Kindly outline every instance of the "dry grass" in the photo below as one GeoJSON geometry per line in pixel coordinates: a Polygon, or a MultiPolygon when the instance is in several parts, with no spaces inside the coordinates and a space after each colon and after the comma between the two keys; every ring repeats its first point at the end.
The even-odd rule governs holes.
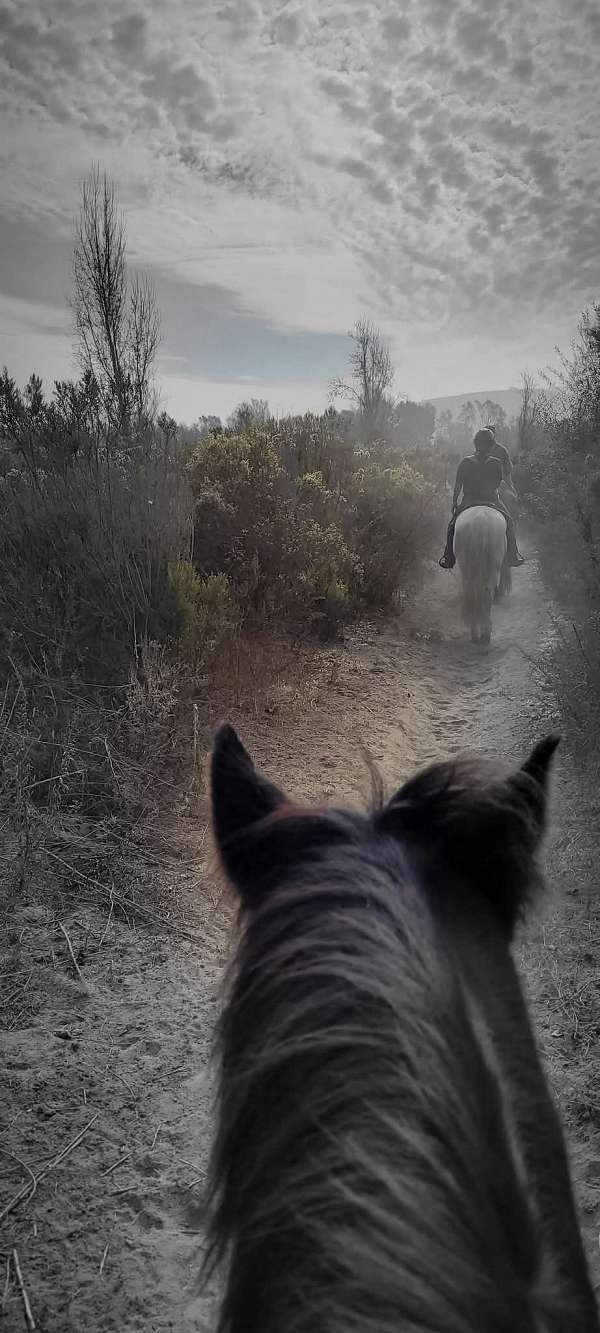
{"type": "Polygon", "coordinates": [[[229,637],[219,648],[218,661],[213,664],[211,672],[211,709],[215,715],[232,709],[256,716],[262,713],[288,720],[308,712],[315,707],[334,669],[335,655],[323,649],[269,634],[243,634],[229,637]]]}
{"type": "Polygon", "coordinates": [[[230,634],[197,671],[158,644],[144,645],[142,680],[135,669],[118,702],[96,690],[76,702],[61,738],[35,727],[20,686],[5,694],[0,710],[0,825],[2,832],[0,871],[4,899],[9,903],[26,893],[30,900],[47,903],[57,914],[85,901],[127,921],[138,919],[187,928],[189,906],[177,887],[183,870],[199,867],[208,845],[206,768],[214,729],[223,718],[248,718],[273,726],[302,717],[314,709],[336,674],[337,661],[330,652],[267,635],[230,634]],[[44,778],[38,777],[43,764],[49,771],[44,778]]]}

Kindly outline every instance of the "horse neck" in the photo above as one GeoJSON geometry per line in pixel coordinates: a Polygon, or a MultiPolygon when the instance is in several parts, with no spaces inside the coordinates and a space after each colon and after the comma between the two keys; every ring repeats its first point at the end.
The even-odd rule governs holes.
{"type": "Polygon", "coordinates": [[[365,863],[349,885],[343,874],[283,892],[248,921],[239,951],[235,982],[221,1031],[222,1066],[219,1129],[214,1161],[213,1192],[216,1204],[213,1238],[216,1251],[229,1259],[221,1329],[235,1333],[280,1333],[280,1329],[397,1332],[399,1319],[415,1329],[443,1326],[450,1333],[534,1328],[527,1311],[537,1258],[532,1218],[511,1157],[500,1096],[470,1024],[459,981],[422,893],[402,879],[401,866],[380,870],[365,863]]]}

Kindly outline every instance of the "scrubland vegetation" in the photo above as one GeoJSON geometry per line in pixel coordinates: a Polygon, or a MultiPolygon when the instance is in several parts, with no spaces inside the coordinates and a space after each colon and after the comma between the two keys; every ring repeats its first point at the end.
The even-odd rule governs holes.
{"type": "MultiPolygon", "coordinates": [[[[3,1205],[41,1328],[170,1327],[199,1319],[188,1281],[197,1274],[197,1216],[192,1190],[202,1186],[208,1110],[204,1081],[216,986],[229,946],[230,912],[206,847],[206,759],[214,724],[226,715],[253,734],[257,756],[294,794],[354,799],[363,736],[386,780],[457,744],[508,754],[555,723],[555,695],[531,687],[531,669],[560,694],[571,748],[596,746],[600,689],[600,307],[584,317],[571,353],[539,384],[524,375],[520,417],[510,422],[496,402],[466,402],[457,416],[392,396],[393,367],[379,330],[360,319],[350,334],[348,378],[332,384],[327,412],[277,419],[265,401],[242,402],[226,423],[204,414],[185,426],[162,412],[154,368],[161,322],[151,283],[127,272],[124,226],[111,183],[93,172],[83,188],[73,264],[73,306],[79,363],[74,380],[45,387],[35,375],[21,388],[6,369],[0,377],[0,867],[5,926],[0,995],[7,1081],[4,1118],[11,1127],[3,1205]],[[453,594],[440,580],[422,597],[422,577],[441,552],[458,457],[471,450],[473,432],[492,421],[511,452],[523,508],[555,596],[563,653],[535,642],[546,621],[546,600],[537,576],[505,612],[506,638],[491,663],[452,638],[453,594]],[[372,624],[410,603],[411,634],[372,624]],[[54,1190],[35,1187],[57,1166],[54,1190]]],[[[597,1256],[597,1070],[589,1052],[597,1027],[595,999],[595,785],[584,776],[562,787],[553,871],[562,907],[523,942],[521,960],[541,1026],[543,1050],[584,1178],[579,1191],[592,1253],[597,1256]]],[[[9,1318],[22,1307],[10,1248],[2,1303],[9,1318]]]]}
{"type": "Polygon", "coordinates": [[[393,399],[390,355],[377,330],[361,319],[350,335],[349,378],[330,385],[332,405],[325,413],[275,419],[265,402],[242,403],[227,423],[200,415],[194,427],[180,425],[160,410],[153,370],[161,325],[152,286],[127,271],[124,224],[111,182],[94,171],[84,185],[74,253],[74,310],[79,360],[78,378],[46,389],[34,374],[22,390],[5,370],[0,381],[0,804],[19,876],[27,859],[61,826],[70,844],[75,818],[87,820],[85,840],[98,853],[98,828],[119,840],[142,826],[171,782],[197,783],[198,737],[192,742],[192,718],[211,717],[223,698],[234,700],[242,678],[252,682],[255,703],[275,672],[308,670],[307,646],[338,637],[357,618],[390,612],[417,588],[424,561],[438,555],[458,453],[468,450],[474,429],[492,418],[516,457],[520,489],[542,526],[544,563],[573,613],[574,629],[565,629],[571,682],[575,668],[587,718],[598,697],[600,613],[598,594],[600,487],[598,444],[600,389],[598,310],[583,320],[571,358],[563,358],[561,373],[540,389],[524,377],[522,417],[510,424],[494,403],[467,403],[456,420],[425,405],[393,399]],[[343,397],[351,410],[333,405],[343,397]]]}
{"type": "Polygon", "coordinates": [[[17,873],[60,827],[70,844],[76,818],[86,820],[86,846],[106,845],[107,831],[118,840],[140,827],[175,774],[195,782],[192,723],[245,674],[253,677],[257,698],[280,661],[306,667],[305,645],[337,637],[357,617],[390,611],[416,583],[423,560],[437,551],[446,511],[446,466],[430,446],[434,409],[393,402],[389,395],[390,368],[379,332],[362,322],[351,335],[353,410],[275,419],[265,403],[242,404],[226,425],[209,418],[187,429],[158,410],[153,365],[161,326],[152,287],[127,271],[124,224],[111,183],[94,171],[84,186],[74,254],[74,309],[79,351],[79,378],[46,389],[34,374],[22,390],[5,370],[0,381],[0,772],[0,800],[17,873]]]}
{"type": "Polygon", "coordinates": [[[558,366],[542,375],[538,386],[527,380],[522,409],[523,426],[516,475],[525,506],[536,522],[542,567],[547,581],[556,594],[560,649],[542,662],[559,692],[572,737],[577,737],[578,749],[593,754],[597,749],[600,714],[600,305],[594,304],[591,310],[583,312],[569,353],[558,352],[558,366]]]}

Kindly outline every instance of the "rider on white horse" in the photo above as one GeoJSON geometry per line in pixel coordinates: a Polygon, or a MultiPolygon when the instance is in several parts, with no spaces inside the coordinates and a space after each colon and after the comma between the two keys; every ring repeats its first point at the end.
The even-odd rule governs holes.
{"type": "Polygon", "coordinates": [[[477,432],[474,438],[474,455],[462,459],[458,468],[454,490],[452,515],[448,529],[445,553],[439,562],[442,568],[453,569],[455,562],[453,546],[455,524],[460,513],[473,506],[483,505],[495,508],[505,516],[507,529],[507,554],[509,566],[517,567],[525,563],[517,548],[514,521],[499,496],[499,489],[504,477],[503,463],[495,451],[501,449],[508,456],[507,451],[496,443],[493,430],[485,429],[477,432]],[[462,491],[462,503],[458,502],[462,491]]]}

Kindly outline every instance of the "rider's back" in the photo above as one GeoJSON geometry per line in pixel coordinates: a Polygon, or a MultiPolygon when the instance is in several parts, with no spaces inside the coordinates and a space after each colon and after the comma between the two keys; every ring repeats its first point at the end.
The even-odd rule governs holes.
{"type": "Polygon", "coordinates": [[[502,465],[497,458],[489,457],[483,460],[474,456],[463,459],[461,465],[461,472],[463,495],[463,503],[464,507],[482,504],[495,504],[498,500],[498,489],[502,481],[502,465]]]}

